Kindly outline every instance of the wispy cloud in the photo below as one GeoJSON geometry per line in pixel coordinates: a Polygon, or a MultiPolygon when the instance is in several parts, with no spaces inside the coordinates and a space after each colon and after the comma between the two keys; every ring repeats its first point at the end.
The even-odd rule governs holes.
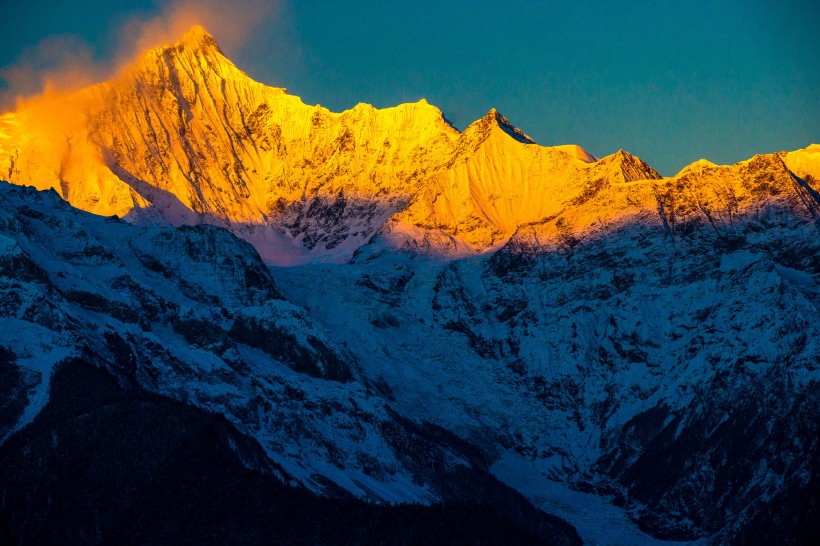
{"type": "Polygon", "coordinates": [[[5,81],[6,89],[0,93],[0,111],[9,111],[32,99],[69,93],[83,87],[109,78],[121,70],[148,49],[175,42],[194,24],[200,24],[212,34],[226,51],[238,51],[248,44],[264,28],[276,20],[280,13],[282,4],[277,1],[249,0],[228,7],[218,0],[173,0],[160,3],[155,11],[147,17],[132,17],[116,27],[102,30],[115,38],[116,50],[97,56],[91,45],[78,36],[70,35],[49,36],[35,46],[25,50],[15,63],[0,70],[0,80],[5,81]]]}

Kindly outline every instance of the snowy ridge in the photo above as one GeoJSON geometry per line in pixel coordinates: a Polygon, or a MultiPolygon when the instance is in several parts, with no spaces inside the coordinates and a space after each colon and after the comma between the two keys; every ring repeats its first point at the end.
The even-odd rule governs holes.
{"type": "MultiPolygon", "coordinates": [[[[343,261],[421,193],[437,192],[443,177],[456,177],[460,188],[473,184],[466,178],[478,173],[487,177],[468,201],[449,199],[446,212],[437,211],[435,220],[445,232],[469,229],[477,221],[486,235],[466,242],[479,251],[510,235],[518,223],[534,220],[544,208],[542,192],[528,187],[547,185],[557,175],[563,187],[547,188],[546,193],[560,192],[573,174],[560,165],[568,156],[584,164],[595,159],[577,146],[546,148],[533,145],[532,140],[494,110],[460,134],[445,121],[439,110],[425,101],[379,110],[363,103],[341,114],[305,104],[283,90],[254,82],[224,57],[210,35],[196,26],[179,43],[149,51],[118,78],[65,97],[36,101],[1,119],[0,169],[12,183],[55,189],[74,206],[102,215],[116,214],[136,223],[187,224],[205,222],[227,227],[253,243],[268,263],[285,264],[317,259],[343,261]],[[499,191],[517,195],[512,202],[495,203],[499,191]],[[492,165],[499,152],[512,155],[502,167],[492,165]],[[537,203],[519,210],[535,191],[537,203]],[[458,166],[468,161],[469,171],[458,166]]],[[[429,214],[413,219],[423,230],[431,221],[429,214]]]]}
{"type": "Polygon", "coordinates": [[[412,502],[462,501],[472,472],[495,474],[544,510],[567,518],[590,544],[604,542],[589,507],[606,515],[605,525],[621,543],[776,541],[783,529],[811,529],[817,477],[820,339],[820,148],[816,145],[721,166],[701,159],[667,179],[625,150],[599,159],[577,146],[541,147],[494,110],[459,133],[426,101],[378,110],[364,103],[339,114],[251,80],[223,56],[212,36],[196,26],[179,43],[149,51],[117,79],[0,117],[0,172],[12,182],[0,186],[0,363],[16,370],[0,425],[0,440],[26,427],[48,401],[48,379],[57,362],[73,355],[132,378],[143,388],[223,415],[259,444],[293,481],[325,495],[412,502]]]}
{"type": "MultiPolygon", "coordinates": [[[[656,171],[624,150],[599,160],[577,145],[539,146],[494,109],[459,134],[427,100],[380,110],[364,103],[342,113],[307,105],[284,90],[253,81],[224,56],[213,38],[202,27],[194,27],[178,43],[148,51],[116,78],[65,97],[34,100],[0,119],[0,170],[13,183],[53,189],[78,208],[103,215],[116,214],[138,224],[216,224],[251,242],[268,264],[283,265],[316,261],[345,262],[375,235],[387,246],[454,257],[490,251],[505,243],[519,227],[543,221],[577,208],[613,183],[661,179],[656,171]]],[[[816,150],[812,149],[775,155],[793,167],[798,178],[817,173],[816,150]]],[[[597,217],[624,213],[624,202],[615,202],[582,221],[577,229],[591,229],[597,217]]],[[[637,194],[627,206],[653,212],[657,205],[637,194]]],[[[686,179],[698,162],[669,181],[686,179]]],[[[666,183],[643,185],[650,190],[666,183]]]]}
{"type": "Polygon", "coordinates": [[[280,462],[291,478],[320,492],[333,485],[356,495],[394,501],[428,501],[437,497],[415,481],[397,458],[379,427],[381,422],[392,421],[385,400],[363,382],[353,382],[355,358],[331,341],[304,311],[282,300],[269,274],[252,247],[223,230],[206,226],[179,229],[158,227],[137,228],[115,218],[98,217],[72,209],[54,193],[1,184],[0,189],[2,324],[3,359],[25,371],[21,390],[22,412],[5,415],[2,432],[4,437],[29,423],[46,402],[49,376],[55,364],[68,356],[81,356],[135,378],[146,389],[191,403],[227,416],[245,433],[257,438],[273,461],[280,462]]]}

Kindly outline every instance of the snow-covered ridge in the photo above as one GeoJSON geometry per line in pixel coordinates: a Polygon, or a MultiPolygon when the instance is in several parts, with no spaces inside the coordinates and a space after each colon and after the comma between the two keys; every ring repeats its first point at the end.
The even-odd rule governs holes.
{"type": "MultiPolygon", "coordinates": [[[[389,245],[448,255],[477,254],[503,245],[518,228],[557,216],[595,197],[605,185],[661,178],[652,168],[624,151],[599,160],[576,145],[545,147],[536,144],[494,109],[460,133],[448,124],[438,109],[425,101],[378,110],[364,103],[340,114],[306,104],[284,90],[255,82],[225,57],[212,37],[201,27],[193,27],[178,43],[150,50],[116,78],[65,97],[38,100],[0,120],[0,172],[13,183],[53,189],[80,209],[103,215],[115,214],[137,223],[185,224],[208,223],[226,227],[252,243],[268,263],[285,264],[309,261],[346,261],[378,232],[389,245]]],[[[813,148],[779,155],[798,177],[817,176],[817,162],[813,148]]],[[[605,216],[620,215],[622,204],[605,204],[605,216]]],[[[706,165],[697,163],[679,173],[675,181],[706,165]]],[[[592,217],[575,226],[581,231],[595,228],[592,217]]],[[[657,206],[636,196],[644,212],[657,206]]]]}
{"type": "MultiPolygon", "coordinates": [[[[319,492],[347,491],[356,496],[382,500],[428,502],[441,496],[416,476],[417,470],[398,453],[398,446],[416,441],[406,418],[358,371],[357,358],[312,319],[308,312],[283,299],[270,274],[251,246],[223,229],[210,226],[172,228],[134,226],[114,217],[100,217],[74,209],[55,194],[0,182],[0,364],[16,369],[17,381],[10,386],[8,405],[0,416],[0,443],[33,420],[48,400],[49,379],[56,364],[71,356],[123,374],[146,390],[175,398],[228,417],[242,432],[257,439],[270,458],[280,464],[289,479],[319,492]]],[[[442,443],[434,447],[451,468],[473,466],[458,448],[442,443]]]]}
{"type": "Polygon", "coordinates": [[[337,114],[251,80],[228,60],[205,30],[195,27],[181,42],[148,52],[117,79],[0,117],[0,175],[18,186],[0,184],[0,359],[19,370],[13,393],[22,410],[0,414],[0,439],[26,425],[48,400],[48,376],[57,361],[76,354],[130,375],[143,387],[226,416],[294,480],[328,496],[342,491],[375,500],[431,502],[453,491],[447,477],[464,469],[492,471],[548,510],[576,517],[590,542],[601,536],[583,510],[597,505],[625,543],[655,543],[653,539],[704,540],[779,530],[766,515],[777,512],[780,527],[810,516],[799,502],[817,482],[820,247],[820,147],[763,155],[726,167],[699,160],[668,179],[625,150],[600,159],[575,146],[540,147],[495,110],[459,133],[426,101],[379,110],[365,103],[337,114]],[[530,477],[550,488],[543,493],[525,485],[530,477]]]}

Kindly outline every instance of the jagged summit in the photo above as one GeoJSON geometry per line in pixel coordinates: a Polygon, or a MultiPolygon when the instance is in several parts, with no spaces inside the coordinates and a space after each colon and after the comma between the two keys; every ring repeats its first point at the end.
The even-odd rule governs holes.
{"type": "Polygon", "coordinates": [[[181,77],[200,82],[209,78],[219,78],[232,81],[239,81],[243,86],[248,82],[254,82],[229,59],[225,56],[214,37],[199,25],[194,25],[178,41],[153,48],[142,55],[127,71],[126,77],[121,79],[121,84],[127,85],[133,80],[147,79],[150,83],[158,77],[167,79],[181,77]]]}
{"type": "Polygon", "coordinates": [[[493,129],[499,129],[517,141],[526,144],[535,144],[534,140],[512,124],[509,120],[497,111],[496,108],[492,108],[485,116],[469,125],[464,131],[465,135],[470,135],[474,134],[479,135],[482,139],[488,137],[493,129]]]}
{"type": "Polygon", "coordinates": [[[636,156],[620,148],[617,152],[600,160],[603,164],[610,163],[616,164],[620,169],[625,181],[648,180],[657,180],[662,178],[661,175],[645,162],[636,156]]]}
{"type": "Polygon", "coordinates": [[[213,47],[221,52],[221,51],[214,37],[204,28],[198,24],[194,24],[182,37],[180,41],[175,44],[178,46],[182,45],[186,46],[199,48],[206,47],[213,47]]]}
{"type": "Polygon", "coordinates": [[[214,37],[202,26],[195,24],[176,41],[162,44],[152,48],[143,54],[142,58],[154,56],[162,56],[172,54],[186,56],[210,56],[219,58],[223,62],[234,65],[224,54],[214,37]]]}
{"type": "MultiPolygon", "coordinates": [[[[820,257],[820,146],[759,156],[733,165],[694,164],[674,177],[662,177],[641,159],[622,150],[599,159],[577,146],[538,146],[494,109],[459,133],[425,100],[381,110],[363,102],[339,114],[254,81],[225,58],[200,26],[181,41],[147,52],[137,70],[33,109],[0,116],[0,176],[19,186],[0,183],[0,391],[0,500],[0,517],[37,541],[60,520],[79,536],[128,537],[147,520],[122,515],[152,496],[150,487],[121,498],[123,471],[136,469],[140,482],[167,482],[168,470],[215,437],[227,445],[205,476],[224,476],[225,456],[330,497],[364,497],[375,503],[457,501],[474,515],[473,494],[490,499],[523,525],[536,528],[507,491],[492,487],[487,471],[582,526],[586,543],[654,544],[634,524],[658,538],[727,544],[754,542],[723,537],[740,528],[763,544],[788,536],[790,503],[805,505],[806,528],[814,532],[818,457],[820,257]],[[188,448],[156,441],[183,454],[169,462],[158,450],[150,459],[134,458],[132,433],[185,422],[144,416],[141,389],[223,416],[204,437],[195,424],[188,448]],[[49,384],[49,379],[86,364],[111,372],[133,402],[111,415],[108,388],[98,381],[49,384]],[[85,461],[110,434],[125,441],[126,464],[109,449],[97,457],[116,470],[89,482],[85,461]],[[82,526],[59,510],[79,494],[97,498],[82,526]],[[54,480],[54,467],[85,471],[68,490],[54,480]],[[753,521],[776,514],[772,536],[760,535],[753,521]],[[254,439],[253,447],[222,432],[228,423],[254,439]],[[348,262],[343,268],[311,262],[348,262]],[[107,508],[110,492],[120,507],[107,508]]],[[[342,511],[342,522],[368,518],[342,511]]],[[[252,519],[243,513],[230,536],[252,519]]],[[[294,534],[311,543],[322,537],[294,534]]]]}
{"type": "Polygon", "coordinates": [[[676,177],[681,176],[690,171],[700,171],[704,169],[708,169],[713,168],[718,166],[716,164],[704,158],[702,158],[686,166],[677,173],[676,177]]]}
{"type": "MultiPolygon", "coordinates": [[[[136,223],[184,224],[209,223],[225,227],[254,244],[268,263],[287,264],[318,260],[346,261],[376,234],[401,236],[391,243],[443,254],[484,252],[504,243],[519,226],[551,217],[580,203],[599,199],[608,185],[662,178],[642,160],[623,151],[599,160],[578,145],[541,147],[494,108],[459,133],[427,99],[380,110],[365,102],[339,114],[252,79],[223,55],[215,39],[201,26],[195,25],[177,42],[150,50],[124,75],[47,104],[37,112],[20,112],[0,117],[0,173],[14,183],[54,189],[74,206],[102,215],[118,215],[136,223]]],[[[783,157],[798,177],[809,177],[820,169],[815,146],[783,157]]]]}

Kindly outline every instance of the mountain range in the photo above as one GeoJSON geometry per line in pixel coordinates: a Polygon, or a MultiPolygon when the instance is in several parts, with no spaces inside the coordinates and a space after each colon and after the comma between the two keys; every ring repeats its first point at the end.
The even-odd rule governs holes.
{"type": "Polygon", "coordinates": [[[667,178],[625,150],[599,159],[577,145],[540,146],[494,109],[460,132],[426,101],[378,110],[364,103],[338,114],[252,80],[229,61],[206,30],[194,26],[179,42],[149,51],[111,80],[69,94],[29,100],[0,121],[0,219],[0,526],[3,542],[218,542],[242,537],[251,543],[385,543],[458,542],[587,544],[804,544],[817,540],[820,329],[820,146],[757,156],[731,166],[700,160],[667,178]]]}

